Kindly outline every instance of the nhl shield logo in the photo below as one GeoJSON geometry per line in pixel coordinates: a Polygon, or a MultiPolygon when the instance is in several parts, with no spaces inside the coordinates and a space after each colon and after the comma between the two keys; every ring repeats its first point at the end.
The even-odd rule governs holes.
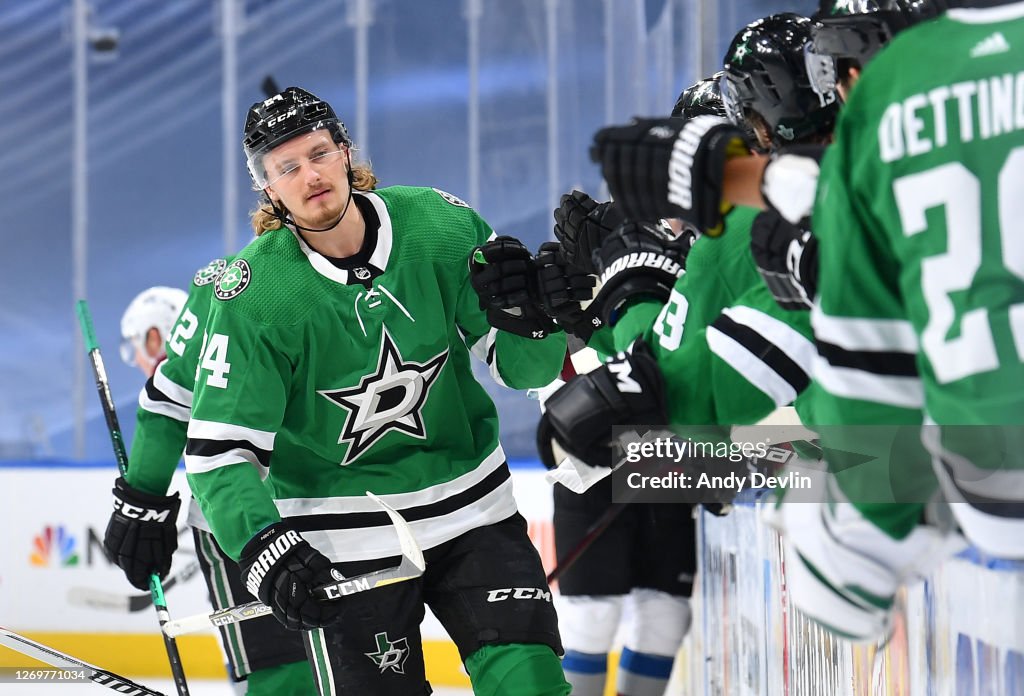
{"type": "Polygon", "coordinates": [[[353,269],[353,273],[356,278],[360,280],[365,280],[370,278],[371,274],[370,270],[364,267],[358,267],[353,269]]]}
{"type": "Polygon", "coordinates": [[[222,258],[212,260],[208,265],[196,272],[193,279],[193,284],[197,286],[204,286],[214,281],[218,276],[227,266],[226,260],[222,258]]]}
{"type": "Polygon", "coordinates": [[[221,300],[229,300],[237,296],[247,288],[251,279],[251,271],[247,262],[243,259],[238,259],[230,264],[217,278],[214,288],[214,295],[221,300]]]}

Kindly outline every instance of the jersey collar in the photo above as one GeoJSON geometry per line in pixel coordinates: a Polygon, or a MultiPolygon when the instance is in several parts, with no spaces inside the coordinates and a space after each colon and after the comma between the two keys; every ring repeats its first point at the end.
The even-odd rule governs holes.
{"type": "Polygon", "coordinates": [[[992,0],[966,0],[961,6],[948,10],[946,14],[952,20],[968,24],[982,24],[1002,22],[1024,17],[1024,2],[1009,2],[1005,0],[1001,2],[992,0]]]}
{"type": "MultiPolygon", "coordinates": [[[[367,265],[381,274],[386,271],[393,247],[393,227],[386,205],[379,195],[372,192],[357,192],[353,195],[362,197],[371,204],[379,219],[379,226],[374,247],[369,253],[367,265]]],[[[337,283],[362,285],[365,279],[357,276],[359,269],[347,269],[336,266],[320,253],[310,247],[294,228],[288,227],[313,268],[321,275],[337,283]]]]}

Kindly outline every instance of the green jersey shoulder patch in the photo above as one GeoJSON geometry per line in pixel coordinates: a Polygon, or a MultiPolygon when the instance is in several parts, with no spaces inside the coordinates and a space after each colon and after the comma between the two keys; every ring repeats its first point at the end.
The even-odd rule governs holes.
{"type": "Polygon", "coordinates": [[[218,258],[211,261],[204,267],[198,270],[195,274],[192,281],[195,286],[200,287],[208,284],[214,281],[227,267],[228,261],[223,258],[218,258]]]}
{"type": "Polygon", "coordinates": [[[238,296],[250,285],[252,273],[248,262],[244,259],[235,259],[216,279],[216,283],[214,287],[214,294],[217,299],[225,301],[238,296]]]}
{"type": "Polygon", "coordinates": [[[432,190],[442,197],[445,201],[454,206],[468,208],[472,207],[471,206],[456,196],[440,189],[432,187],[432,190]]]}

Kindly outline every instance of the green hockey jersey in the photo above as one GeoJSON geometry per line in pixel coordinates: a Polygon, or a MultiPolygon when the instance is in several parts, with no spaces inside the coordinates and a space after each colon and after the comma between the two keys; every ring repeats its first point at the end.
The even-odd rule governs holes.
{"type": "Polygon", "coordinates": [[[640,335],[652,348],[665,380],[670,423],[675,425],[748,424],[760,420],[779,407],[795,403],[805,421],[811,396],[801,396],[807,388],[814,353],[808,312],[783,310],[776,304],[758,272],[749,251],[751,226],[758,211],[751,208],[735,208],[726,218],[726,233],[718,238],[698,238],[687,258],[686,271],[678,280],[666,304],[649,301],[631,305],[613,328],[615,350],[623,350],[640,335]]]}
{"type": "MultiPolygon", "coordinates": [[[[813,226],[820,241],[820,296],[812,317],[820,354],[814,376],[824,393],[815,410],[820,422],[841,424],[918,423],[923,417],[942,425],[1024,424],[1024,237],[1019,230],[1024,210],[1024,2],[981,9],[958,9],[901,33],[867,65],[837,123],[835,139],[823,162],[813,226]]],[[[1006,452],[1021,452],[1020,427],[999,432],[942,428],[946,442],[929,448],[945,462],[954,460],[984,469],[999,466],[1006,452]],[[993,434],[1015,441],[996,444],[993,434]]],[[[988,490],[979,481],[976,493],[993,497],[1023,484],[990,479],[988,490]]]]}
{"type": "Polygon", "coordinates": [[[131,486],[152,494],[165,495],[186,444],[186,434],[193,397],[193,387],[203,335],[213,291],[212,283],[234,258],[217,258],[195,273],[192,279],[187,300],[165,343],[166,359],[161,362],[140,392],[135,432],[129,456],[129,463],[126,479],[131,486]]]}
{"type": "Polygon", "coordinates": [[[185,461],[190,485],[220,545],[236,559],[246,542],[265,527],[284,517],[333,562],[397,556],[400,547],[386,515],[365,494],[368,490],[380,495],[409,521],[421,548],[430,548],[477,527],[503,520],[516,511],[510,474],[498,441],[498,422],[493,403],[471,373],[470,354],[485,361],[497,381],[515,389],[547,384],[559,373],[565,353],[564,333],[535,341],[490,328],[469,279],[470,250],[494,236],[488,225],[462,201],[436,189],[396,187],[356,195],[367,224],[367,240],[360,255],[331,263],[288,227],[268,232],[246,247],[218,278],[197,374],[185,461]]]}
{"type": "MultiPolygon", "coordinates": [[[[704,327],[726,306],[753,284],[761,281],[749,252],[751,224],[759,211],[746,207],[736,207],[725,216],[725,234],[718,238],[699,237],[686,258],[686,271],[676,282],[675,291],[686,300],[687,308],[685,315],[686,327],[704,327]]],[[[631,303],[613,327],[605,327],[596,332],[588,344],[606,358],[624,349],[653,325],[665,305],[652,299],[631,303]]]]}
{"type": "Polygon", "coordinates": [[[812,397],[807,391],[815,353],[808,312],[787,310],[780,308],[758,274],[755,282],[703,326],[691,322],[687,312],[689,305],[684,295],[674,291],[655,323],[643,336],[651,347],[665,380],[669,420],[672,425],[735,425],[756,423],[780,407],[794,404],[803,422],[810,422],[807,407],[812,397]]]}

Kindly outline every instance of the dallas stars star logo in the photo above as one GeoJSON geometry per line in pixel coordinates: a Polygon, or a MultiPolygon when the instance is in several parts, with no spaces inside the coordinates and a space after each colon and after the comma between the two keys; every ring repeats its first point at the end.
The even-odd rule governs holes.
{"type": "Polygon", "coordinates": [[[422,363],[404,361],[386,327],[382,330],[382,342],[375,373],[363,377],[356,387],[333,390],[319,390],[318,394],[349,411],[337,444],[350,443],[341,465],[350,464],[391,429],[402,432],[420,440],[426,437],[421,412],[431,389],[449,355],[447,350],[422,363]]]}
{"type": "Polygon", "coordinates": [[[866,13],[868,11],[866,4],[863,0],[838,0],[835,5],[832,12],[833,15],[866,13]]]}
{"type": "Polygon", "coordinates": [[[401,638],[396,641],[389,641],[386,632],[379,632],[375,636],[378,651],[374,653],[365,653],[377,666],[382,674],[385,670],[390,669],[399,674],[404,674],[404,664],[409,655],[409,651],[406,638],[401,638]]]}

